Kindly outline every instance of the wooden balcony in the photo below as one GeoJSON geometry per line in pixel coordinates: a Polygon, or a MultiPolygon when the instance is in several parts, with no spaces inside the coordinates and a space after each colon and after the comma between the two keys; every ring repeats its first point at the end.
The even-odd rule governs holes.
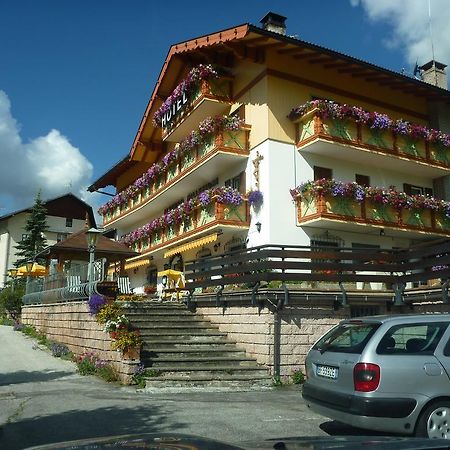
{"type": "Polygon", "coordinates": [[[428,209],[396,209],[388,204],[377,203],[367,198],[360,202],[350,198],[307,194],[296,198],[297,222],[301,226],[315,227],[362,233],[370,233],[371,226],[376,234],[381,229],[389,229],[394,230],[393,235],[404,236],[407,231],[409,237],[413,238],[415,234],[423,235],[424,234],[444,236],[450,236],[450,220],[441,212],[428,209]]]}
{"type": "Polygon", "coordinates": [[[140,239],[130,245],[132,249],[143,254],[148,253],[152,253],[158,250],[174,245],[180,244],[190,239],[215,230],[219,228],[234,231],[241,229],[248,229],[250,222],[250,217],[249,206],[246,200],[241,205],[237,206],[218,203],[214,198],[209,205],[203,207],[199,206],[193,210],[189,217],[179,224],[174,223],[152,233],[148,236],[140,239]]]}
{"type": "Polygon", "coordinates": [[[388,163],[391,170],[412,173],[423,176],[439,177],[449,173],[450,167],[450,149],[439,143],[431,143],[425,139],[416,139],[407,135],[399,135],[387,130],[373,129],[364,124],[358,123],[350,119],[324,119],[320,117],[319,110],[315,108],[296,120],[296,138],[297,148],[306,153],[312,153],[329,156],[338,159],[351,160],[359,164],[380,167],[385,167],[388,163]],[[386,156],[390,157],[389,163],[386,162],[386,156]]]}
{"type": "Polygon", "coordinates": [[[231,131],[223,130],[212,137],[210,141],[183,154],[169,165],[166,169],[151,185],[140,191],[131,199],[103,215],[103,225],[126,227],[153,214],[158,211],[184,197],[186,193],[192,190],[192,178],[194,170],[197,182],[202,179],[206,182],[225,170],[230,169],[249,156],[249,127],[245,126],[240,131],[231,131]],[[165,193],[162,199],[161,194],[165,193]]]}
{"type": "Polygon", "coordinates": [[[216,79],[202,80],[198,87],[192,91],[185,107],[177,113],[167,126],[162,126],[162,139],[171,142],[178,142],[184,137],[188,135],[191,130],[195,129],[202,120],[209,116],[213,117],[219,115],[223,115],[229,112],[231,105],[232,79],[228,77],[223,77],[216,79]]]}

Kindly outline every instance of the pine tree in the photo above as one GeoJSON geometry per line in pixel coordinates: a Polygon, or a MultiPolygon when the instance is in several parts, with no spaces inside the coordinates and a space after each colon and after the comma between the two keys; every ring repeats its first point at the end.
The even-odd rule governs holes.
{"type": "MultiPolygon", "coordinates": [[[[15,248],[17,249],[16,255],[18,259],[14,266],[19,267],[23,265],[28,261],[35,260],[35,255],[46,247],[46,239],[44,233],[48,230],[48,226],[46,224],[46,216],[47,212],[41,197],[40,190],[36,196],[34,204],[29,215],[24,229],[26,236],[15,248]]],[[[42,262],[42,258],[35,261],[38,262],[42,262]]]]}

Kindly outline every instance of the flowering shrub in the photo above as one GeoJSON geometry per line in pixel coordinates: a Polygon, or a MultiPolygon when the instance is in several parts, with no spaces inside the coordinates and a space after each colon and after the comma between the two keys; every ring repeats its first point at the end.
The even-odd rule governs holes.
{"type": "Polygon", "coordinates": [[[89,298],[88,302],[89,310],[91,315],[96,315],[101,308],[107,303],[107,301],[105,297],[99,294],[92,294],[89,298]]]}
{"type": "Polygon", "coordinates": [[[120,316],[123,314],[122,308],[120,306],[113,303],[108,303],[103,306],[98,312],[96,316],[97,322],[101,324],[105,324],[107,321],[111,320],[115,320],[120,316]]]}
{"type": "Polygon", "coordinates": [[[122,329],[126,329],[128,328],[130,324],[129,319],[123,314],[113,320],[107,320],[104,326],[104,327],[103,331],[108,332],[113,332],[122,329]]]}
{"type": "Polygon", "coordinates": [[[237,131],[243,126],[243,120],[236,116],[217,116],[213,118],[209,117],[200,123],[198,130],[194,130],[184,139],[179,144],[176,148],[164,156],[160,162],[155,163],[140,177],[132,184],[122,191],[117,194],[108,202],[101,206],[98,211],[100,215],[104,215],[113,210],[118,206],[124,205],[140,191],[145,188],[150,186],[159,175],[167,170],[170,165],[184,154],[204,144],[214,134],[222,130],[237,131]]]}
{"type": "Polygon", "coordinates": [[[125,235],[121,239],[123,243],[129,246],[138,241],[173,224],[180,224],[192,214],[193,210],[197,207],[207,207],[215,198],[218,203],[235,206],[239,206],[243,202],[243,198],[239,191],[230,187],[220,187],[206,190],[200,193],[196,198],[185,201],[175,209],[167,211],[164,215],[125,235]]]}
{"type": "Polygon", "coordinates": [[[395,120],[384,114],[376,112],[370,112],[356,106],[352,106],[344,104],[340,104],[330,100],[313,100],[292,109],[288,117],[292,120],[297,119],[313,109],[318,109],[318,115],[323,119],[347,119],[364,124],[373,129],[390,130],[399,135],[408,135],[416,139],[424,139],[430,142],[439,143],[446,147],[450,147],[450,135],[438,130],[428,128],[422,125],[411,123],[402,119],[395,120]]]}
{"type": "Polygon", "coordinates": [[[263,195],[261,191],[257,190],[252,190],[247,193],[248,199],[249,204],[253,206],[258,206],[262,205],[263,201],[263,195]]]}
{"type": "Polygon", "coordinates": [[[360,202],[367,198],[373,202],[391,206],[397,210],[406,209],[410,209],[421,210],[425,209],[437,211],[443,213],[446,217],[450,218],[450,202],[446,202],[427,195],[409,195],[403,192],[396,191],[394,185],[388,188],[380,187],[367,187],[361,186],[354,182],[344,182],[326,179],[322,179],[315,181],[306,181],[290,191],[293,198],[301,197],[306,195],[321,196],[329,196],[347,198],[360,202]]]}
{"type": "Polygon", "coordinates": [[[51,344],[50,349],[54,357],[63,357],[69,355],[70,352],[67,346],[63,344],[57,343],[55,343],[55,342],[51,344]]]}
{"type": "Polygon", "coordinates": [[[105,381],[110,382],[117,380],[117,375],[110,365],[106,361],[99,358],[99,356],[92,352],[86,352],[81,355],[73,359],[76,364],[78,371],[81,375],[97,375],[104,379],[105,381]]]}
{"type": "Polygon", "coordinates": [[[115,333],[113,338],[114,340],[112,344],[112,348],[115,349],[125,351],[131,348],[140,347],[142,343],[142,339],[139,331],[135,331],[126,329],[118,329],[115,333]]]}
{"type": "Polygon", "coordinates": [[[172,108],[172,106],[184,93],[189,96],[190,92],[200,84],[201,80],[216,79],[220,77],[217,71],[212,65],[208,64],[206,65],[200,64],[192,69],[188,74],[176,87],[172,93],[155,113],[153,117],[153,124],[160,127],[163,116],[172,108]]]}

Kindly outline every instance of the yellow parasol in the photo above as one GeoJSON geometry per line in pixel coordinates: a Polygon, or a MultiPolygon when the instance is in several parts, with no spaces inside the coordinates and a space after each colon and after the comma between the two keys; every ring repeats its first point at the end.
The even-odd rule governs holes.
{"type": "Polygon", "coordinates": [[[37,277],[40,276],[44,276],[48,274],[47,268],[43,266],[36,263],[33,263],[32,269],[30,274],[28,273],[27,266],[25,265],[18,268],[16,276],[27,276],[29,275],[37,277]]]}

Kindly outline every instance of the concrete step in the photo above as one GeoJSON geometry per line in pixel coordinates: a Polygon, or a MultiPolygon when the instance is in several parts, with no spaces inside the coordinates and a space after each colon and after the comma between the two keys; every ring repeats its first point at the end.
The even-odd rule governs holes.
{"type": "Polygon", "coordinates": [[[181,330],[165,329],[164,331],[156,329],[150,329],[141,331],[141,336],[145,342],[150,342],[154,339],[162,338],[166,340],[174,339],[191,340],[206,338],[222,338],[226,337],[226,333],[217,331],[210,329],[201,329],[181,330]]]}
{"type": "Polygon", "coordinates": [[[183,358],[167,357],[163,356],[158,358],[148,358],[142,357],[141,360],[146,368],[147,367],[165,372],[168,371],[215,370],[215,367],[219,366],[224,369],[219,370],[258,370],[259,368],[254,361],[247,358],[231,357],[227,356],[219,357],[211,357],[207,358],[203,357],[189,357],[183,358]]]}
{"type": "Polygon", "coordinates": [[[259,379],[269,377],[267,369],[256,366],[249,367],[245,366],[238,366],[238,367],[220,364],[222,365],[219,365],[207,367],[201,366],[194,366],[191,368],[182,368],[170,365],[155,367],[150,367],[146,366],[146,368],[154,371],[154,376],[148,378],[154,379],[155,377],[168,378],[177,376],[181,378],[188,379],[196,377],[201,377],[205,378],[210,377],[213,379],[220,379],[224,377],[237,376],[245,376],[251,379],[259,379]]]}
{"type": "Polygon", "coordinates": [[[143,351],[160,352],[166,353],[170,352],[174,353],[181,352],[197,352],[202,351],[206,352],[223,351],[241,351],[233,343],[215,342],[208,341],[198,343],[194,341],[189,341],[174,345],[166,343],[158,344],[145,342],[142,347],[143,351]]]}
{"type": "Polygon", "coordinates": [[[190,336],[186,339],[179,339],[178,337],[171,339],[167,339],[163,338],[159,339],[146,339],[145,345],[158,347],[177,348],[182,348],[185,346],[190,346],[203,347],[223,345],[235,348],[235,342],[231,340],[226,339],[221,335],[210,335],[209,338],[202,336],[190,336]]]}
{"type": "Polygon", "coordinates": [[[195,314],[190,311],[186,309],[180,308],[153,308],[147,307],[149,308],[144,308],[126,309],[126,316],[133,317],[145,314],[150,317],[159,316],[166,316],[164,315],[173,316],[195,316],[195,314]]]}
{"type": "Polygon", "coordinates": [[[144,329],[148,328],[152,328],[156,326],[161,327],[180,327],[187,326],[185,327],[196,326],[202,326],[206,327],[211,328],[211,324],[204,320],[197,318],[193,317],[177,318],[167,318],[159,317],[151,320],[147,319],[143,320],[130,320],[131,324],[136,327],[144,329]]]}
{"type": "Polygon", "coordinates": [[[189,388],[197,386],[203,387],[207,386],[216,387],[251,388],[258,388],[258,387],[267,389],[272,384],[271,379],[267,374],[263,375],[257,375],[253,374],[249,375],[243,374],[236,374],[232,375],[228,374],[214,374],[214,376],[206,375],[202,376],[198,375],[189,374],[189,376],[181,376],[177,374],[164,374],[164,375],[146,378],[146,388],[160,388],[169,387],[167,388],[180,387],[189,388]]]}
{"type": "Polygon", "coordinates": [[[175,358],[192,360],[193,358],[210,357],[244,357],[246,356],[245,352],[236,348],[217,347],[215,348],[185,348],[179,349],[169,349],[165,348],[151,349],[143,349],[141,353],[141,358],[150,359],[154,361],[168,360],[166,358],[170,356],[175,358]]]}

